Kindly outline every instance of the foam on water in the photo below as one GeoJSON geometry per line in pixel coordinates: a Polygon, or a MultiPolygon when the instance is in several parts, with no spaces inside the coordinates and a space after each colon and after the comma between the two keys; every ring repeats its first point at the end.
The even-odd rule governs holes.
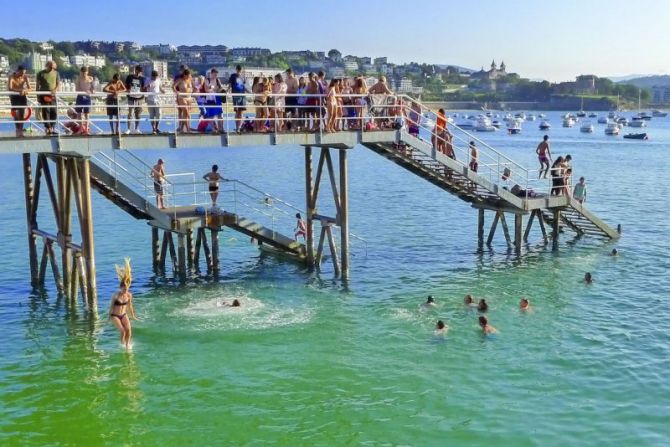
{"type": "Polygon", "coordinates": [[[253,297],[245,292],[232,292],[212,297],[207,297],[200,299],[194,299],[182,308],[175,310],[171,316],[188,319],[190,328],[198,331],[219,330],[266,330],[272,328],[309,323],[313,315],[313,310],[305,306],[295,307],[291,305],[283,306],[276,304],[268,304],[261,300],[253,297]],[[229,304],[236,299],[240,301],[241,306],[232,308],[229,304]]]}

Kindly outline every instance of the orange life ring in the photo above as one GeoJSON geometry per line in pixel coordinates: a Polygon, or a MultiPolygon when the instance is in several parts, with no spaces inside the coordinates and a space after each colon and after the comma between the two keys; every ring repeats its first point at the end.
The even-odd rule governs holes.
{"type": "MultiPolygon", "coordinates": [[[[26,121],[28,121],[32,115],[32,108],[27,108],[26,111],[27,109],[26,115],[23,120],[26,121]]],[[[16,120],[16,111],[17,109],[12,108],[11,110],[11,114],[12,118],[16,120]]]]}

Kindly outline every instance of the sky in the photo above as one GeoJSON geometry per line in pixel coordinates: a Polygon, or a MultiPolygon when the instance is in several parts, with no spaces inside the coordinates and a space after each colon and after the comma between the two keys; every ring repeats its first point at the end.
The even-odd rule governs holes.
{"type": "Polygon", "coordinates": [[[94,9],[86,2],[55,2],[51,0],[30,0],[30,13],[22,13],[8,21],[5,9],[0,30],[0,38],[20,37],[35,40],[125,40],[148,44],[156,43],[185,44],[223,44],[229,47],[248,46],[268,48],[273,51],[306,49],[326,52],[334,47],[345,54],[374,57],[385,56],[393,63],[414,62],[458,65],[475,69],[490,66],[492,60],[505,62],[509,71],[531,79],[546,79],[554,82],[572,80],[578,74],[595,74],[601,76],[619,76],[633,74],[670,74],[670,52],[667,47],[670,24],[670,0],[579,0],[544,1],[516,0],[384,0],[339,0],[335,2],[217,0],[194,2],[170,0],[114,0],[110,2],[96,2],[94,9]]]}

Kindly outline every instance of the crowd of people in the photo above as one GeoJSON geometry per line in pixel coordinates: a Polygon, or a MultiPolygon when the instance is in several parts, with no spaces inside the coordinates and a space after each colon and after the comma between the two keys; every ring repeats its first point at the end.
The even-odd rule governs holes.
{"type": "MultiPolygon", "coordinates": [[[[140,124],[146,106],[152,134],[160,134],[161,109],[176,109],[176,130],[181,133],[202,132],[225,133],[224,108],[234,113],[235,131],[272,132],[301,131],[322,131],[327,133],[348,130],[388,128],[399,128],[405,125],[406,113],[401,100],[392,93],[384,76],[380,76],[377,83],[368,88],[362,76],[327,79],[323,71],[299,77],[290,69],[272,76],[257,76],[247,81],[243,68],[238,65],[228,79],[221,79],[216,69],[212,68],[204,75],[195,74],[183,64],[171,82],[167,82],[154,70],[147,79],[141,66],[137,66],[123,80],[118,72],[102,88],[107,119],[112,134],[119,135],[124,117],[126,125],[125,134],[141,133],[140,124]],[[190,126],[194,111],[198,111],[197,126],[190,126]],[[168,103],[167,93],[174,96],[174,104],[168,103]],[[253,104],[246,104],[250,97],[253,104]],[[231,108],[227,107],[231,98],[231,108]]],[[[74,83],[77,93],[74,104],[56,100],[60,79],[55,62],[49,61],[44,69],[36,75],[37,100],[39,104],[37,121],[43,124],[47,135],[55,134],[58,121],[58,107],[70,107],[67,114],[73,121],[73,126],[64,126],[72,133],[89,136],[91,129],[90,115],[96,93],[96,82],[86,67],[82,67],[74,83]]],[[[16,137],[23,137],[24,124],[29,118],[28,95],[32,89],[24,67],[20,66],[9,77],[10,100],[16,127],[16,137]]],[[[418,115],[411,120],[418,127],[421,111],[419,106],[418,115]]],[[[417,103],[412,102],[412,110],[416,111],[417,103]]]]}

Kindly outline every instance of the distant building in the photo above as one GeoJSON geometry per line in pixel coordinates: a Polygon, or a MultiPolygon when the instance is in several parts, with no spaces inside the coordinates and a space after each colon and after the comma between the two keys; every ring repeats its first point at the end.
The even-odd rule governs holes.
{"type": "Polygon", "coordinates": [[[9,68],[9,61],[8,57],[4,55],[0,55],[0,70],[4,70],[9,68]]]}
{"type": "Polygon", "coordinates": [[[121,42],[117,42],[114,47],[117,53],[122,52],[125,50],[125,44],[121,42]]]}
{"type": "Polygon", "coordinates": [[[371,57],[360,57],[359,59],[361,64],[365,65],[366,64],[372,64],[372,60],[371,57]]]}
{"type": "Polygon", "coordinates": [[[370,64],[362,64],[361,66],[361,70],[366,74],[373,74],[377,73],[377,69],[374,65],[370,64]]]}
{"type": "Polygon", "coordinates": [[[53,50],[53,45],[47,42],[42,42],[39,47],[44,51],[49,52],[52,50],[53,50]]]}
{"type": "Polygon", "coordinates": [[[357,61],[353,60],[354,61],[345,61],[344,64],[344,68],[349,71],[356,71],[359,69],[359,65],[357,61]]]}
{"type": "Polygon", "coordinates": [[[177,52],[177,47],[173,45],[169,44],[159,44],[155,45],[145,45],[143,49],[156,51],[162,56],[169,56],[176,52],[177,52]]]}
{"type": "Polygon", "coordinates": [[[112,64],[116,69],[120,75],[129,74],[130,70],[130,68],[128,64],[122,61],[117,61],[112,64]]]}
{"type": "Polygon", "coordinates": [[[495,80],[501,77],[507,76],[509,73],[506,72],[506,66],[503,60],[499,68],[497,66],[494,59],[494,61],[492,61],[490,70],[486,71],[483,68],[479,71],[471,74],[471,79],[491,80],[495,80]]]}
{"type": "Polygon", "coordinates": [[[71,66],[70,58],[67,56],[59,56],[57,62],[60,68],[61,67],[65,67],[67,68],[71,66]]]}
{"type": "Polygon", "coordinates": [[[345,71],[343,68],[339,67],[333,67],[328,70],[329,77],[332,79],[333,78],[341,78],[345,77],[345,71]]]}
{"type": "Polygon", "coordinates": [[[575,90],[582,92],[588,93],[592,93],[596,91],[596,83],[597,77],[594,75],[581,75],[576,77],[575,86],[574,85],[575,90]]]}
{"type": "Polygon", "coordinates": [[[657,103],[670,103],[670,86],[666,85],[662,86],[652,86],[652,102],[657,103]]]}
{"type": "Polygon", "coordinates": [[[388,62],[387,57],[380,57],[374,59],[374,64],[375,66],[386,65],[388,62]]]}
{"type": "Polygon", "coordinates": [[[257,48],[252,48],[243,47],[239,48],[233,48],[231,52],[233,56],[251,57],[256,56],[267,56],[271,55],[271,51],[269,49],[257,48]]]}
{"type": "Polygon", "coordinates": [[[338,63],[342,62],[342,56],[341,52],[335,49],[333,49],[328,52],[328,58],[332,61],[338,63]]]}
{"type": "Polygon", "coordinates": [[[51,55],[46,55],[34,52],[29,52],[26,56],[24,60],[24,65],[26,69],[35,72],[37,72],[44,69],[47,61],[52,60],[51,55]]]}
{"type": "Polygon", "coordinates": [[[325,65],[323,61],[319,60],[309,60],[308,63],[308,67],[313,70],[319,70],[325,68],[325,65]]]}
{"type": "Polygon", "coordinates": [[[84,53],[80,53],[70,57],[69,59],[69,63],[77,67],[88,66],[86,67],[103,68],[106,64],[106,60],[104,56],[97,56],[89,55],[84,53]]]}
{"type": "MultiPolygon", "coordinates": [[[[247,86],[250,90],[254,77],[273,77],[277,74],[285,75],[285,70],[280,68],[256,67],[243,67],[243,74],[247,86]]],[[[229,66],[225,67],[215,67],[219,73],[219,78],[226,82],[232,73],[236,72],[236,66],[229,66]]]]}
{"type": "Polygon", "coordinates": [[[149,77],[152,71],[157,71],[160,79],[168,79],[168,65],[167,61],[161,60],[152,60],[150,61],[146,61],[139,64],[142,68],[145,76],[149,77]]]}
{"type": "Polygon", "coordinates": [[[423,93],[423,87],[414,87],[412,79],[408,78],[402,78],[397,85],[397,93],[414,94],[419,94],[423,93]]]}
{"type": "Polygon", "coordinates": [[[141,51],[143,46],[136,42],[132,42],[130,45],[130,49],[133,51],[141,51]]]}

